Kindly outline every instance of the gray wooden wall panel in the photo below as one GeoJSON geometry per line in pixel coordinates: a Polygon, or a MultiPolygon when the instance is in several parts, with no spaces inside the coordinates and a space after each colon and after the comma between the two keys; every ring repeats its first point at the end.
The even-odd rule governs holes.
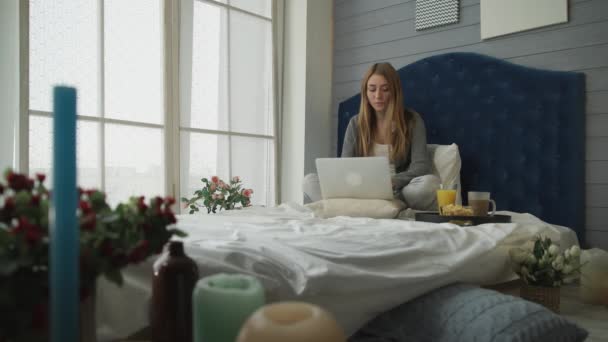
{"type": "MultiPolygon", "coordinates": [[[[415,20],[412,18],[404,21],[400,21],[375,27],[366,30],[340,36],[340,40],[335,42],[335,51],[348,51],[360,47],[365,47],[388,42],[395,41],[419,35],[421,33],[415,30],[415,20]]],[[[461,27],[479,24],[479,5],[474,5],[462,9],[461,14],[460,21],[457,25],[461,27]]],[[[433,29],[429,29],[427,33],[434,32],[448,31],[454,29],[449,25],[433,29]]]]}
{"type": "Polygon", "coordinates": [[[589,185],[589,183],[586,187],[586,201],[587,205],[597,208],[605,208],[608,212],[608,184],[597,184],[589,185]]]}
{"type": "Polygon", "coordinates": [[[608,152],[608,133],[606,136],[598,137],[588,137],[586,143],[586,160],[591,161],[598,161],[607,160],[608,152]]]}
{"type": "Polygon", "coordinates": [[[586,80],[587,86],[587,91],[593,91],[608,90],[608,66],[603,68],[595,68],[584,70],[587,78],[586,80]]]}
{"type": "Polygon", "coordinates": [[[438,54],[458,51],[482,53],[523,65],[546,69],[584,72],[587,76],[586,193],[587,211],[588,231],[595,241],[602,241],[604,248],[608,248],[608,229],[597,222],[608,222],[608,162],[608,33],[608,0],[569,0],[569,22],[490,39],[484,41],[480,40],[479,0],[461,0],[460,23],[419,31],[415,31],[415,0],[336,0],[335,7],[333,102],[332,135],[336,141],[337,107],[339,103],[359,91],[361,77],[372,62],[388,61],[398,68],[426,57],[438,54]]]}
{"type": "Polygon", "coordinates": [[[589,230],[588,229],[586,236],[586,238],[590,246],[591,247],[595,247],[600,248],[607,249],[608,243],[608,232],[603,231],[589,230]]]}
{"type": "Polygon", "coordinates": [[[586,161],[586,183],[595,184],[608,184],[608,161],[586,161]]]}
{"type": "Polygon", "coordinates": [[[608,209],[604,208],[587,208],[586,213],[587,227],[590,229],[608,232],[608,209]]]}
{"type": "Polygon", "coordinates": [[[608,91],[596,91],[592,92],[587,92],[587,114],[603,114],[608,113],[608,91]]]}
{"type": "MultiPolygon", "coordinates": [[[[359,14],[367,12],[374,11],[397,5],[406,1],[398,0],[376,0],[372,1],[366,0],[350,0],[342,3],[335,8],[334,14],[335,20],[338,20],[359,15],[359,14]]],[[[413,0],[409,0],[406,2],[414,2],[413,0]]]]}
{"type": "Polygon", "coordinates": [[[599,114],[597,115],[588,115],[586,125],[587,123],[587,136],[590,137],[604,136],[608,136],[608,114],[599,114]]]}

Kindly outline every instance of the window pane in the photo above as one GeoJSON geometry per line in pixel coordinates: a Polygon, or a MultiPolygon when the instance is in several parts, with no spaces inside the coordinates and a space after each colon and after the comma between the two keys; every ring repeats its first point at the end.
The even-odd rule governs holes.
{"type": "Polygon", "coordinates": [[[235,11],[231,11],[230,22],[230,96],[231,130],[235,131],[269,135],[273,135],[272,100],[272,72],[271,67],[272,55],[271,22],[235,11]]]}
{"type": "MultiPolygon", "coordinates": [[[[201,2],[195,1],[192,21],[191,51],[188,47],[187,43],[182,46],[182,55],[191,56],[190,61],[186,58],[182,59],[180,74],[182,78],[181,84],[185,84],[182,96],[182,105],[181,122],[182,126],[219,130],[228,130],[227,111],[227,38],[226,30],[227,26],[227,18],[226,9],[201,2]],[[189,89],[191,93],[186,93],[189,89]]],[[[191,36],[187,33],[188,28],[184,27],[182,31],[185,37],[191,36]]]]}
{"type": "Polygon", "coordinates": [[[203,184],[201,178],[209,178],[215,175],[226,181],[229,179],[228,162],[229,162],[228,137],[223,135],[204,134],[189,132],[181,132],[181,138],[180,193],[180,198],[183,197],[189,198],[193,196],[194,191],[202,188],[203,184]]]}
{"type": "Polygon", "coordinates": [[[165,192],[165,174],[163,166],[164,158],[164,148],[163,129],[136,127],[113,124],[106,124],[105,131],[106,190],[110,204],[115,205],[119,202],[125,202],[132,196],[143,195],[147,198],[158,195],[163,196],[165,192]]]}
{"type": "Polygon", "coordinates": [[[100,124],[96,122],[84,121],[77,121],[77,154],[78,176],[78,185],[85,189],[101,189],[101,185],[100,150],[100,124]]]}
{"type": "Polygon", "coordinates": [[[83,115],[98,116],[99,86],[99,37],[98,0],[30,0],[30,63],[29,67],[30,87],[30,109],[52,112],[52,86],[62,84],[78,88],[78,114],[83,115]]]}
{"type": "Polygon", "coordinates": [[[107,117],[133,121],[155,123],[159,124],[164,121],[163,114],[163,67],[162,50],[163,46],[162,33],[162,9],[160,0],[105,0],[105,28],[104,32],[105,42],[105,109],[107,117]]]}
{"type": "Polygon", "coordinates": [[[266,139],[231,136],[231,143],[232,175],[238,176],[242,179],[244,187],[253,189],[252,204],[270,206],[274,205],[274,180],[275,176],[274,171],[274,140],[266,139]]]}
{"type": "Polygon", "coordinates": [[[52,176],[51,172],[52,158],[52,148],[53,144],[52,139],[52,119],[46,117],[30,116],[29,119],[29,137],[30,141],[29,148],[29,171],[31,176],[37,173],[43,173],[47,175],[45,182],[47,188],[52,188],[52,176]]]}
{"type": "Polygon", "coordinates": [[[241,9],[261,15],[270,18],[271,16],[271,0],[230,0],[230,5],[241,9]]]}
{"type": "MultiPolygon", "coordinates": [[[[82,121],[78,120],[77,125],[77,185],[84,188],[95,188],[99,189],[101,185],[100,179],[101,175],[99,167],[100,163],[99,158],[100,153],[99,148],[99,123],[82,121]]],[[[31,175],[38,173],[43,173],[47,175],[45,183],[48,188],[52,188],[52,162],[53,154],[52,149],[53,145],[52,136],[52,119],[46,117],[30,116],[30,123],[29,169],[31,175]]]]}

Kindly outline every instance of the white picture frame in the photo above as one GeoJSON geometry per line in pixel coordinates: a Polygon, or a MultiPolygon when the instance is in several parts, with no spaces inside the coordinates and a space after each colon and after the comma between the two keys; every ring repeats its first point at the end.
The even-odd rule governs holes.
{"type": "Polygon", "coordinates": [[[555,24],[564,23],[568,21],[568,0],[480,0],[480,15],[481,39],[486,39],[555,24]]]}

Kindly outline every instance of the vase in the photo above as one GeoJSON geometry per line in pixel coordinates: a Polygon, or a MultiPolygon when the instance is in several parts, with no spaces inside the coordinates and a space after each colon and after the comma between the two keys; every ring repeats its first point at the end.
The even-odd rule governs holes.
{"type": "Polygon", "coordinates": [[[95,313],[96,309],[96,287],[97,286],[93,285],[90,292],[80,301],[79,314],[79,327],[80,331],[79,333],[81,342],[97,342],[96,315],[95,313]]]}
{"type": "Polygon", "coordinates": [[[560,308],[560,287],[547,287],[530,285],[525,283],[521,285],[520,291],[520,295],[523,299],[537,303],[542,305],[554,312],[559,314],[560,308]]]}
{"type": "Polygon", "coordinates": [[[171,241],[166,246],[166,253],[158,259],[154,266],[154,275],[152,285],[151,314],[152,342],[171,342],[175,341],[186,342],[192,342],[192,293],[198,278],[198,268],[196,263],[185,254],[183,243],[179,241],[171,241]]]}

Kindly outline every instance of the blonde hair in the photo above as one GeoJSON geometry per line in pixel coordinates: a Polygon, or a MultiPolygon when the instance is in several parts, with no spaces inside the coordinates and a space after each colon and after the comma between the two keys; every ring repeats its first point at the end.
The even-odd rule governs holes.
{"type": "Polygon", "coordinates": [[[369,156],[372,152],[372,148],[375,136],[375,130],[377,122],[375,112],[368,99],[367,94],[367,85],[369,78],[373,75],[379,75],[384,77],[388,83],[391,96],[385,114],[392,132],[390,139],[390,151],[389,158],[393,162],[404,156],[410,145],[411,141],[411,131],[413,127],[413,113],[405,108],[403,102],[403,93],[400,79],[398,74],[390,63],[376,63],[369,68],[362,79],[361,86],[361,99],[358,120],[358,132],[357,151],[360,156],[369,156]]]}

